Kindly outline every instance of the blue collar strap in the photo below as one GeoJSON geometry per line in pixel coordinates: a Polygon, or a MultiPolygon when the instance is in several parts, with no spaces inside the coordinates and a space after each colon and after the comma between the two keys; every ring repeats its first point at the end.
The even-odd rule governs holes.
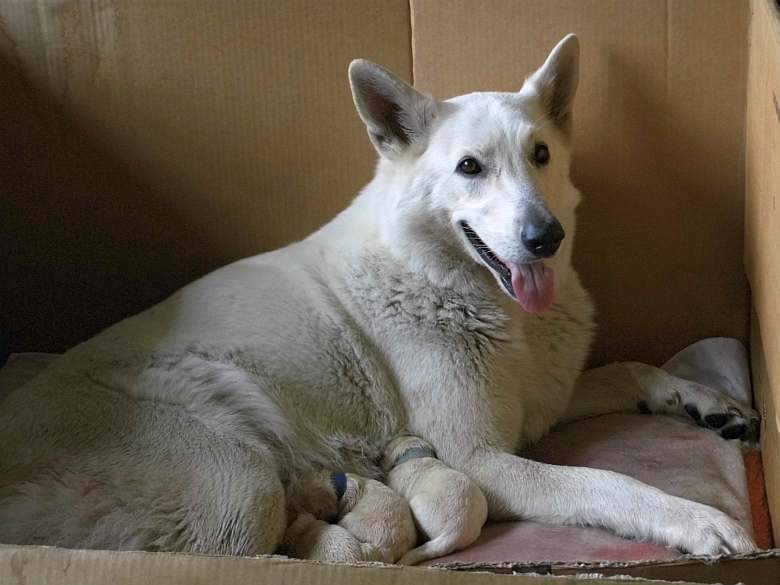
{"type": "Polygon", "coordinates": [[[343,497],[346,491],[347,485],[347,481],[346,474],[342,472],[333,472],[331,475],[331,482],[336,492],[337,498],[339,501],[343,497]]]}
{"type": "Polygon", "coordinates": [[[409,460],[420,458],[436,458],[435,451],[429,447],[417,446],[419,447],[412,447],[403,452],[394,462],[393,467],[395,467],[409,460]]]}

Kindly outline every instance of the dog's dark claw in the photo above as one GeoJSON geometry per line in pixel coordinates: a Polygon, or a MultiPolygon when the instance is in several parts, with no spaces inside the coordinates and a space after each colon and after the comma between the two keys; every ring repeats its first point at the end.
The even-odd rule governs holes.
{"type": "Polygon", "coordinates": [[[738,439],[744,437],[747,431],[747,426],[744,424],[739,424],[735,425],[729,426],[720,431],[720,435],[725,439],[738,439]]]}
{"type": "Polygon", "coordinates": [[[707,415],[704,418],[705,423],[709,426],[713,428],[720,428],[724,426],[729,419],[729,415],[722,413],[717,414],[713,414],[707,415]]]}
{"type": "Polygon", "coordinates": [[[699,426],[703,426],[702,419],[701,415],[697,407],[693,404],[684,404],[684,409],[688,414],[699,426]]]}

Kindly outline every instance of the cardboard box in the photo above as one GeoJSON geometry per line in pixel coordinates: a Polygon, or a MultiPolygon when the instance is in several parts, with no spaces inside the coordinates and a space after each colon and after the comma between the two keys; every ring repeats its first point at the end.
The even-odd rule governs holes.
{"type": "MultiPolygon", "coordinates": [[[[370,176],[375,159],[352,105],[345,74],[350,58],[374,59],[440,97],[478,89],[516,89],[563,33],[578,32],[583,49],[581,83],[576,112],[574,178],[584,193],[576,264],[599,306],[600,335],[591,362],[629,358],[658,363],[694,340],[726,334],[750,343],[757,405],[763,416],[762,453],[776,540],[780,541],[780,211],[780,19],[775,0],[481,0],[337,0],[276,2],[185,0],[0,0],[0,180],[4,199],[0,248],[9,252],[0,265],[2,325],[15,334],[14,350],[60,351],[162,298],[194,277],[234,259],[273,248],[307,234],[343,208],[370,176]]],[[[454,582],[475,583],[504,580],[533,583],[574,583],[570,574],[625,574],[661,579],[770,585],[780,570],[777,552],[743,558],[656,563],[458,567],[459,571],[316,565],[283,560],[1,547],[0,583],[161,583],[454,582]],[[560,577],[486,575],[472,570],[506,573],[546,572],[560,577]]]]}
{"type": "MultiPolygon", "coordinates": [[[[367,565],[357,566],[313,563],[276,557],[255,558],[233,557],[216,557],[170,553],[160,553],[68,550],[39,547],[0,547],[0,582],[4,585],[27,585],[41,583],[63,585],[147,585],[151,584],[170,585],[226,585],[241,584],[308,585],[338,583],[384,585],[498,585],[505,583],[515,583],[525,585],[610,585],[625,583],[625,579],[592,578],[519,575],[515,577],[485,572],[472,573],[383,565],[367,565]]],[[[661,585],[668,582],[642,579],[630,581],[639,585],[661,585]]]]}

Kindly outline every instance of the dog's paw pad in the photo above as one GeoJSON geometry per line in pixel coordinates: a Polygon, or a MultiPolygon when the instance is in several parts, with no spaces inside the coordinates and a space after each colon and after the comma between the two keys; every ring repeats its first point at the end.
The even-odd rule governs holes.
{"type": "Polygon", "coordinates": [[[739,403],[734,399],[725,394],[704,386],[693,383],[688,383],[680,389],[683,395],[683,411],[694,422],[698,425],[716,432],[723,438],[729,440],[739,439],[746,441],[755,441],[759,431],[759,419],[758,414],[746,405],[739,403]]]}
{"type": "Polygon", "coordinates": [[[728,422],[730,415],[723,413],[716,414],[709,414],[704,417],[704,421],[710,428],[718,429],[724,426],[728,422]]]}
{"type": "Polygon", "coordinates": [[[723,438],[729,440],[741,440],[750,443],[757,443],[760,432],[760,420],[757,415],[746,413],[735,407],[729,407],[727,412],[710,414],[704,416],[704,425],[718,433],[723,438]]]}
{"type": "Polygon", "coordinates": [[[638,410],[643,413],[668,414],[686,419],[699,426],[716,432],[723,438],[729,440],[739,439],[748,442],[755,442],[759,436],[760,424],[758,413],[749,406],[714,388],[667,374],[658,375],[657,371],[653,370],[651,375],[645,370],[645,366],[634,364],[637,372],[650,381],[643,388],[644,392],[637,404],[638,410]]]}
{"type": "Polygon", "coordinates": [[[718,433],[725,439],[731,440],[734,439],[740,439],[744,438],[748,430],[748,426],[744,424],[736,424],[724,428],[718,433]]]}

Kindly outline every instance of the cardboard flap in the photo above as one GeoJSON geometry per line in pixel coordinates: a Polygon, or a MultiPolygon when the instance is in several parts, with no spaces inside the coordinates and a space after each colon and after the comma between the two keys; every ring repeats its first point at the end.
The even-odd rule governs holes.
{"type": "Polygon", "coordinates": [[[748,77],[746,144],[746,160],[745,263],[751,286],[754,312],[751,349],[753,381],[756,405],[762,416],[762,453],[768,500],[773,519],[775,540],[780,543],[780,8],[771,0],[753,0],[752,5],[753,14],[750,30],[750,57],[748,77]]]}

